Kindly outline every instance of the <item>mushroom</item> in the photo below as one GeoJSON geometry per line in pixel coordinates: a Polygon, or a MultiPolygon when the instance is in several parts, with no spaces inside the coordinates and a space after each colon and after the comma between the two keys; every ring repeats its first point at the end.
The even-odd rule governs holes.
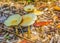
{"type": "Polygon", "coordinates": [[[21,24],[19,25],[24,27],[28,26],[28,36],[30,39],[30,32],[31,34],[30,25],[31,25],[37,20],[37,16],[33,14],[28,14],[23,16],[23,20],[21,24]]]}
{"type": "Polygon", "coordinates": [[[33,11],[35,7],[33,6],[35,5],[28,5],[24,7],[24,10],[28,12],[29,12],[33,11]]]}
{"type": "Polygon", "coordinates": [[[7,18],[9,19],[5,20],[4,24],[7,26],[11,26],[18,25],[21,21],[22,19],[20,15],[17,14],[13,15],[7,18]]]}

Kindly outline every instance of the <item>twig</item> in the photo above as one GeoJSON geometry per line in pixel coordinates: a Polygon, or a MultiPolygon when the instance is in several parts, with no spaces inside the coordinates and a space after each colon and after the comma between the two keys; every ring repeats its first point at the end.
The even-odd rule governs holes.
{"type": "Polygon", "coordinates": [[[4,28],[0,28],[2,29],[9,33],[13,34],[20,38],[27,40],[33,43],[35,43],[29,39],[23,37],[16,34],[16,33],[6,30],[4,28]]]}

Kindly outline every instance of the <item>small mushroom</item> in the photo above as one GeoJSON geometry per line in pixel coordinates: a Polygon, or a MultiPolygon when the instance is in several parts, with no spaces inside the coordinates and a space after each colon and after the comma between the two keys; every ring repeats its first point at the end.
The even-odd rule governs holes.
{"type": "Polygon", "coordinates": [[[4,24],[7,26],[16,25],[18,25],[21,21],[22,19],[20,15],[17,14],[13,15],[7,18],[9,19],[5,20],[4,24]]]}
{"type": "Polygon", "coordinates": [[[33,6],[35,5],[28,5],[24,7],[24,10],[28,12],[29,12],[33,11],[35,7],[33,6]]]}
{"type": "Polygon", "coordinates": [[[19,25],[24,26],[29,26],[33,24],[37,19],[37,16],[33,14],[28,14],[23,16],[23,20],[21,24],[19,25]]]}

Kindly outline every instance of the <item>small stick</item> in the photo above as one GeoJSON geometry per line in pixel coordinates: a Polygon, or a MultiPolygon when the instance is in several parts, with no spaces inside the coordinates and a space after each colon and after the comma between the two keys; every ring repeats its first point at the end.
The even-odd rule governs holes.
{"type": "Polygon", "coordinates": [[[54,37],[52,37],[50,41],[50,43],[53,43],[54,37]]]}
{"type": "Polygon", "coordinates": [[[23,31],[21,25],[20,28],[22,32],[22,36],[24,36],[23,31]]]}

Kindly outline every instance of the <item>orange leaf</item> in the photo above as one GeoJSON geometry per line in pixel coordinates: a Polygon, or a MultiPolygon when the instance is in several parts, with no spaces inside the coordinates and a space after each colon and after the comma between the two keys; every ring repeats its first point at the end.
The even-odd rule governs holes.
{"type": "Polygon", "coordinates": [[[23,40],[19,43],[27,43],[27,40],[23,40]]]}

